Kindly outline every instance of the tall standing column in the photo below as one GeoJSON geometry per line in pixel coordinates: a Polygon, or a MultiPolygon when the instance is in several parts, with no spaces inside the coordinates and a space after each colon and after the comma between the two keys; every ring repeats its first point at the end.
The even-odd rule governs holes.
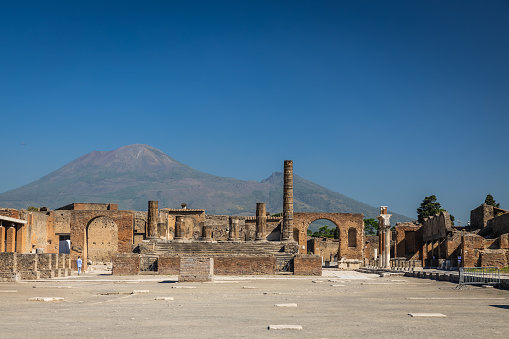
{"type": "Polygon", "coordinates": [[[379,222],[379,242],[380,258],[380,262],[379,267],[390,268],[390,248],[391,240],[390,219],[391,215],[387,213],[387,206],[380,206],[380,214],[377,218],[379,222]]]}
{"type": "Polygon", "coordinates": [[[287,241],[292,239],[293,229],[293,160],[284,160],[284,177],[283,216],[282,239],[283,241],[287,241]]]}
{"type": "Polygon", "coordinates": [[[390,262],[390,253],[391,235],[390,224],[389,226],[385,231],[385,265],[383,265],[387,268],[389,268],[391,267],[390,262]]]}
{"type": "Polygon", "coordinates": [[[267,221],[266,210],[266,204],[264,203],[257,203],[256,212],[256,240],[260,241],[261,240],[265,240],[266,226],[267,221]]]}
{"type": "Polygon", "coordinates": [[[156,238],[158,237],[157,226],[159,217],[158,208],[158,201],[149,201],[148,204],[148,218],[147,233],[147,237],[150,238],[156,238]]]}

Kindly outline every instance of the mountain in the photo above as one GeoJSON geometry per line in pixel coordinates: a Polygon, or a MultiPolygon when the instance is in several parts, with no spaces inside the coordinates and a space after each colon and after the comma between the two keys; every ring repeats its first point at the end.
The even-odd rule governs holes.
{"type": "MultiPolygon", "coordinates": [[[[272,213],[282,212],[283,201],[283,173],[277,172],[260,182],[254,181],[246,181],[216,176],[201,172],[179,162],[151,146],[138,144],[125,146],[113,151],[104,152],[94,151],[79,158],[40,179],[22,187],[0,194],[0,206],[20,209],[30,206],[46,206],[53,209],[75,202],[87,202],[118,203],[120,209],[145,211],[149,200],[158,200],[160,208],[179,208],[181,203],[187,203],[189,208],[205,208],[208,214],[247,215],[254,215],[257,202],[266,202],[268,211],[272,213]]],[[[363,213],[367,219],[378,215],[379,209],[330,190],[294,174],[294,211],[299,212],[328,212],[363,213]]],[[[392,221],[410,221],[408,217],[393,213],[392,221]]]]}

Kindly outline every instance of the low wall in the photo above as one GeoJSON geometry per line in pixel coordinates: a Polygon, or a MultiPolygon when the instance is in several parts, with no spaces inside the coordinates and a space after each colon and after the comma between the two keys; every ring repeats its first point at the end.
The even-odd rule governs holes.
{"type": "Polygon", "coordinates": [[[294,257],[294,275],[311,275],[322,276],[322,262],[320,256],[310,255],[298,255],[294,257]]]}
{"type": "Polygon", "coordinates": [[[140,271],[140,255],[136,254],[119,254],[112,257],[112,275],[138,275],[140,271]]]}
{"type": "Polygon", "coordinates": [[[180,272],[180,258],[178,257],[174,257],[160,256],[158,259],[158,266],[157,264],[159,274],[164,275],[178,275],[180,272]]]}
{"type": "Polygon", "coordinates": [[[180,269],[179,282],[204,282],[213,280],[214,264],[214,259],[206,257],[182,257],[180,260],[180,269]]]}
{"type": "Polygon", "coordinates": [[[219,275],[244,275],[248,274],[263,275],[274,275],[276,271],[276,258],[273,256],[241,256],[237,257],[214,257],[214,274],[219,275]]]}
{"type": "Polygon", "coordinates": [[[35,280],[35,279],[46,278],[61,277],[66,276],[71,272],[68,268],[70,263],[70,256],[67,254],[59,254],[43,253],[37,254],[33,253],[27,254],[23,254],[11,252],[0,253],[0,274],[2,281],[35,280]]]}

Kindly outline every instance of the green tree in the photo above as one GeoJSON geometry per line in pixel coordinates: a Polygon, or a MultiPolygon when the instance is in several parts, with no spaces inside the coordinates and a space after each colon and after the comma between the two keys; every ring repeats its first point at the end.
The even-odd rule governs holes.
{"type": "Polygon", "coordinates": [[[377,220],[373,218],[368,218],[370,219],[364,219],[365,233],[367,235],[376,235],[378,230],[378,225],[379,225],[377,220]]]}
{"type": "Polygon", "coordinates": [[[493,206],[499,208],[500,206],[500,204],[496,202],[492,195],[490,194],[486,195],[485,204],[493,206]]]}
{"type": "MultiPolygon", "coordinates": [[[[318,231],[313,232],[312,235],[314,237],[321,237],[334,238],[334,229],[330,228],[329,229],[327,225],[320,227],[318,231]]],[[[339,232],[338,234],[338,239],[339,237],[339,232]]]]}
{"type": "Polygon", "coordinates": [[[38,208],[37,208],[33,206],[29,206],[27,209],[27,211],[38,211],[38,208]]]}
{"type": "MultiPolygon", "coordinates": [[[[419,208],[417,210],[418,219],[419,223],[423,223],[424,219],[437,214],[443,211],[446,212],[446,210],[442,208],[439,202],[438,203],[435,195],[428,196],[430,197],[425,197],[419,208]]],[[[450,215],[450,219],[453,225],[455,218],[452,214],[448,214],[450,215]]]]}

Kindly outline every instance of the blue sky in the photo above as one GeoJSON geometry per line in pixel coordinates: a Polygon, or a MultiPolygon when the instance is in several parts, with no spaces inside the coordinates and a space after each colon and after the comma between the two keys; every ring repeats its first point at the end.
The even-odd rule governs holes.
{"type": "Polygon", "coordinates": [[[509,209],[508,151],[509,141],[509,1],[86,1],[5,1],[0,2],[0,115],[2,159],[0,193],[34,181],[92,150],[109,151],[134,142],[152,145],[181,162],[208,173],[247,180],[261,180],[282,169],[284,159],[293,159],[295,173],[333,190],[375,206],[388,205],[391,210],[414,218],[422,198],[435,193],[441,205],[463,222],[469,219],[469,211],[482,203],[489,192],[504,208],[509,209]]]}

